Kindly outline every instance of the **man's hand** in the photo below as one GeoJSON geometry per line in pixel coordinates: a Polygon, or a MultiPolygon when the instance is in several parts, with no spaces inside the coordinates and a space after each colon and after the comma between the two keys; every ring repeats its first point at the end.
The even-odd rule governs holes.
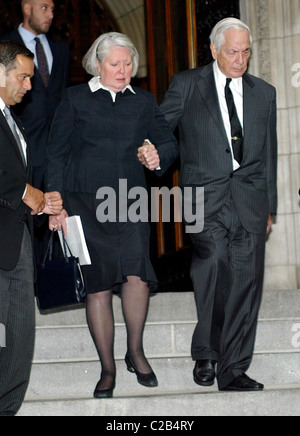
{"type": "Polygon", "coordinates": [[[23,199],[23,202],[31,209],[32,209],[31,215],[36,215],[43,212],[44,209],[46,205],[46,200],[44,194],[44,193],[39,190],[32,187],[31,185],[27,184],[26,187],[27,188],[26,193],[23,199]]]}
{"type": "Polygon", "coordinates": [[[270,213],[268,219],[267,232],[267,236],[268,236],[271,230],[271,228],[273,224],[273,218],[271,214],[270,213]]]}
{"type": "Polygon", "coordinates": [[[156,169],[160,167],[160,160],[157,149],[156,148],[153,144],[149,144],[149,143],[145,141],[143,145],[143,146],[138,149],[138,155],[137,155],[140,162],[147,168],[151,171],[155,171],[156,169]]]}
{"type": "Polygon", "coordinates": [[[45,194],[46,206],[44,210],[43,209],[43,213],[50,215],[58,215],[62,212],[63,206],[63,201],[59,192],[51,192],[45,194]]]}

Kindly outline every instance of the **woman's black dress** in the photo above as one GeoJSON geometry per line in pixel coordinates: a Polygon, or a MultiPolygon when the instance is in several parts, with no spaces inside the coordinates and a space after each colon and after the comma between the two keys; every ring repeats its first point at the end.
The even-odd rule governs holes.
{"type": "Polygon", "coordinates": [[[125,180],[129,191],[133,187],[146,188],[145,172],[137,157],[137,151],[146,138],[158,147],[161,160],[162,174],[178,156],[178,145],[165,119],[157,106],[153,95],[138,88],[134,88],[134,93],[129,90],[118,94],[115,104],[109,92],[101,89],[93,93],[87,84],[68,89],[56,113],[51,132],[48,153],[48,162],[46,180],[47,191],[56,190],[62,192],[65,208],[70,216],[77,215],[81,217],[91,259],[93,265],[83,267],[83,271],[88,293],[95,293],[108,290],[118,290],[121,284],[125,282],[127,276],[138,276],[154,290],[158,283],[149,257],[150,225],[144,222],[119,222],[119,182],[125,180]],[[97,199],[98,189],[109,186],[116,195],[116,222],[100,223],[97,218],[97,209],[103,200],[97,199]]]}

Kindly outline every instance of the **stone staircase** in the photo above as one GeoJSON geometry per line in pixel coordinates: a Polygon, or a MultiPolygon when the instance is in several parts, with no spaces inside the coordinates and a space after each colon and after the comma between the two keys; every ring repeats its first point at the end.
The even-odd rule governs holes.
{"type": "Polygon", "coordinates": [[[37,312],[37,333],[35,354],[31,380],[26,399],[18,416],[203,416],[299,416],[300,412],[300,291],[266,291],[260,315],[255,355],[249,375],[266,385],[264,393],[219,393],[216,385],[211,388],[199,388],[193,381],[192,373],[194,365],[190,356],[190,343],[196,320],[196,313],[193,293],[164,293],[153,296],[145,333],[145,348],[147,356],[159,380],[159,388],[147,389],[137,383],[136,376],[128,373],[124,361],[126,350],[126,333],[121,312],[121,303],[118,297],[114,297],[114,303],[116,323],[116,343],[115,348],[118,376],[114,400],[93,400],[92,394],[100,375],[100,365],[87,327],[84,308],[48,315],[42,315],[37,312]]]}

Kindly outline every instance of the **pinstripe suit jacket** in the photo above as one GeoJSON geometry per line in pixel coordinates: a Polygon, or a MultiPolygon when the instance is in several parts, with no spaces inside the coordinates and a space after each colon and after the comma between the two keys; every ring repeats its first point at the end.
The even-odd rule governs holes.
{"type": "Polygon", "coordinates": [[[0,269],[10,271],[14,269],[18,262],[20,254],[25,224],[27,220],[32,235],[33,223],[33,218],[30,213],[30,209],[26,206],[22,200],[26,185],[32,183],[32,167],[31,156],[27,139],[22,125],[18,119],[12,114],[27,143],[27,167],[25,168],[17,143],[1,111],[0,112],[0,269]]]}
{"type": "Polygon", "coordinates": [[[204,67],[177,74],[172,78],[169,89],[162,104],[161,108],[167,120],[174,130],[178,124],[180,134],[181,170],[181,186],[200,186],[205,188],[205,214],[206,218],[214,215],[220,210],[227,198],[228,189],[230,191],[241,221],[245,229],[251,233],[264,233],[266,229],[268,214],[277,215],[277,172],[276,89],[269,84],[247,73],[243,77],[244,103],[244,156],[240,169],[233,173],[232,158],[219,104],[213,70],[213,63],[204,67]]]}

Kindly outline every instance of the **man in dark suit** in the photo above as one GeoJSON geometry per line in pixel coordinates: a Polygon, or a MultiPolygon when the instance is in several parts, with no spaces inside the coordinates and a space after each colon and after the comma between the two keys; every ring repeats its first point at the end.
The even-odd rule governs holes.
{"type": "Polygon", "coordinates": [[[63,89],[68,86],[69,72],[69,49],[67,44],[56,39],[46,36],[51,26],[54,15],[54,4],[52,0],[22,0],[23,23],[16,29],[2,36],[0,40],[14,40],[24,44],[35,56],[35,73],[32,82],[32,90],[30,94],[26,95],[22,102],[15,110],[18,117],[24,125],[32,148],[33,170],[33,183],[36,188],[44,190],[44,184],[45,160],[50,127],[54,116],[55,111],[61,100],[63,89]]]}
{"type": "MultiPolygon", "coordinates": [[[[50,0],[22,0],[23,23],[7,34],[2,36],[0,40],[14,40],[24,44],[35,56],[34,76],[32,80],[32,91],[24,97],[23,101],[14,109],[16,114],[26,128],[26,132],[31,145],[33,166],[33,186],[43,191],[46,161],[46,154],[50,129],[55,112],[61,100],[63,91],[68,86],[69,76],[69,49],[67,43],[52,38],[47,35],[51,26],[54,16],[54,2],[50,0]]],[[[35,232],[35,254],[38,264],[42,261],[48,242],[48,225],[46,221],[38,226],[35,232]]],[[[55,241],[55,250],[60,251],[59,241],[55,241]]]]}
{"type": "Polygon", "coordinates": [[[41,191],[32,187],[32,161],[24,127],[10,110],[11,106],[19,104],[31,87],[31,79],[34,73],[33,54],[23,45],[16,42],[0,42],[0,248],[0,324],[4,326],[6,335],[6,347],[0,347],[0,416],[8,416],[15,415],[21,406],[28,385],[32,360],[34,343],[35,317],[34,292],[33,286],[34,280],[34,268],[32,250],[32,238],[33,216],[41,213],[54,214],[60,213],[62,206],[62,201],[59,193],[52,193],[44,195],[41,191]]]}
{"type": "MultiPolygon", "coordinates": [[[[205,223],[203,232],[190,234],[195,249],[191,270],[198,313],[198,323],[193,337],[192,356],[195,361],[194,380],[199,385],[210,386],[214,384],[217,363],[219,389],[229,391],[259,391],[265,387],[245,375],[252,361],[258,316],[262,296],[266,234],[270,229],[273,217],[277,211],[277,144],[276,121],[276,90],[270,85],[246,72],[251,52],[252,37],[249,28],[239,20],[230,18],[219,22],[211,34],[211,50],[215,62],[205,67],[174,75],[161,108],[173,129],[179,125],[181,157],[181,186],[205,187],[205,223]]],[[[145,165],[150,165],[155,155],[148,150],[145,165]]]]}

